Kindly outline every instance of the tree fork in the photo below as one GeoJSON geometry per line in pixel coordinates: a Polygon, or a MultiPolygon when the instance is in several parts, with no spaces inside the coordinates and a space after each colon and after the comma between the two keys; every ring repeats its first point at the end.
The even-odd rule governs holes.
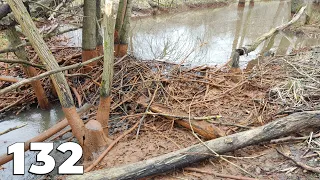
{"type": "MultiPolygon", "coordinates": [[[[30,42],[39,56],[45,66],[47,70],[51,70],[58,69],[59,66],[47,45],[46,45],[39,32],[32,20],[24,5],[21,0],[7,0],[7,2],[11,8],[11,9],[14,14],[15,18],[19,23],[26,36],[28,37],[30,42]]],[[[60,72],[56,74],[50,75],[56,90],[64,112],[67,119],[72,129],[75,136],[79,142],[80,145],[83,146],[84,132],[84,124],[80,118],[80,117],[76,111],[72,97],[71,92],[64,74],[60,72]]]]}

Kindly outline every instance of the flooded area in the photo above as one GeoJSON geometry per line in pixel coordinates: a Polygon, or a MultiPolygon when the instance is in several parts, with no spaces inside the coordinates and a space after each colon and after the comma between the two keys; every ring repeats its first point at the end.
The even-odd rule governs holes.
{"type": "MultiPolygon", "coordinates": [[[[51,110],[31,109],[28,111],[23,112],[18,115],[14,115],[8,116],[0,120],[0,133],[8,129],[25,124],[28,124],[21,128],[7,133],[0,136],[0,154],[7,154],[7,147],[12,144],[16,142],[24,142],[36,136],[40,133],[48,129],[52,126],[56,124],[58,121],[64,117],[63,113],[61,109],[60,105],[54,105],[51,110]]],[[[27,173],[28,169],[35,159],[35,153],[31,153],[29,151],[25,153],[25,164],[26,170],[25,168],[26,176],[12,176],[13,169],[12,171],[13,166],[12,161],[9,162],[2,166],[6,169],[0,171],[0,179],[27,179],[25,178],[31,175],[27,173]]]]}
{"type": "MultiPolygon", "coordinates": [[[[271,1],[265,2],[246,3],[244,7],[238,7],[238,4],[232,4],[224,8],[196,10],[173,14],[165,14],[146,18],[136,19],[131,23],[130,48],[132,53],[136,58],[144,60],[151,60],[155,59],[159,60],[185,64],[193,66],[204,65],[216,65],[223,64],[229,60],[231,56],[232,50],[250,44],[257,38],[271,29],[289,21],[291,17],[290,1],[271,1]]],[[[249,60],[256,58],[258,54],[263,54],[271,49],[274,52],[279,55],[289,54],[294,49],[307,46],[312,46],[320,43],[320,40],[305,36],[299,36],[292,33],[288,33],[280,32],[274,39],[272,43],[266,41],[259,46],[256,50],[247,56],[241,57],[240,61],[243,67],[249,60]]],[[[81,46],[81,30],[65,34],[69,37],[74,37],[69,41],[69,45],[77,46],[81,46]]]]}

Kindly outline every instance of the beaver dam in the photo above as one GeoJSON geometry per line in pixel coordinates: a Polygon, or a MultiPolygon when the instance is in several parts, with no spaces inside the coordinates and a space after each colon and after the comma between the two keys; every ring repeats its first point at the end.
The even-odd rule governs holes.
{"type": "MultiPolygon", "coordinates": [[[[82,33],[86,33],[86,22],[82,23],[82,5],[71,1],[57,1],[57,4],[48,4],[43,13],[40,10],[35,23],[59,67],[68,69],[59,74],[64,76],[75,106],[87,133],[93,121],[98,121],[102,116],[109,117],[106,126],[100,124],[99,138],[80,141],[72,123],[65,115],[68,101],[61,101],[61,93],[67,91],[62,81],[55,86],[55,80],[45,76],[39,81],[50,104],[50,109],[42,110],[32,84],[23,82],[31,78],[26,75],[25,66],[32,66],[38,71],[34,76],[55,70],[43,62],[42,56],[30,38],[26,32],[22,21],[16,22],[17,36],[21,40],[29,62],[21,61],[20,52],[10,37],[12,26],[5,25],[1,35],[0,78],[0,179],[266,179],[319,179],[320,119],[320,71],[320,7],[318,3],[302,4],[294,13],[292,7],[297,1],[259,1],[222,3],[203,5],[188,4],[173,6],[162,0],[159,4],[148,2],[149,9],[136,2],[132,4],[127,0],[128,7],[132,6],[132,15],[127,33],[127,51],[123,54],[114,49],[112,85],[109,92],[111,96],[109,110],[99,111],[99,107],[103,102],[103,87],[105,87],[106,52],[94,62],[83,67],[84,52],[82,33]],[[55,151],[50,152],[57,162],[56,168],[51,172],[44,175],[35,175],[28,172],[30,164],[36,164],[36,151],[26,151],[25,175],[13,175],[13,162],[7,152],[7,147],[16,142],[54,142],[57,146],[64,142],[76,142],[87,148],[94,141],[101,141],[107,136],[106,144],[97,149],[88,159],[87,149],[78,164],[84,165],[85,174],[81,175],[57,175],[57,166],[71,155],[63,155],[55,151]],[[63,86],[62,91],[57,88],[63,86]]],[[[33,8],[44,2],[39,1],[37,5],[30,2],[31,16],[34,12],[33,8]]],[[[106,17],[102,11],[101,28],[106,17]]],[[[108,40],[107,33],[102,33],[104,41],[108,40]]],[[[8,15],[16,16],[14,8],[8,15]]],[[[117,41],[117,36],[112,35],[111,40],[117,41]]]]}

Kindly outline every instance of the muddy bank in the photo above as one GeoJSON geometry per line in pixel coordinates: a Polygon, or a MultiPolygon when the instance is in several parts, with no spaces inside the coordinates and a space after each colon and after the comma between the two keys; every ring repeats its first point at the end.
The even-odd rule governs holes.
{"type": "Polygon", "coordinates": [[[218,0],[195,0],[187,1],[179,0],[175,1],[165,0],[156,1],[150,0],[136,0],[138,1],[134,1],[133,6],[133,14],[132,14],[134,18],[147,16],[156,15],[167,13],[173,13],[186,11],[191,9],[212,8],[216,8],[225,6],[236,1],[218,0]]]}

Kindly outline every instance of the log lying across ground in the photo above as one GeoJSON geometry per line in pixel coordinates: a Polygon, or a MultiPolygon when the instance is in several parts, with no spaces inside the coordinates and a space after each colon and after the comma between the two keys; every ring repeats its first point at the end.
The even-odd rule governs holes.
{"type": "MultiPolygon", "coordinates": [[[[103,169],[86,173],[83,175],[70,176],[66,178],[69,180],[78,179],[88,179],[92,180],[101,179],[135,179],[162,173],[167,171],[171,171],[208,158],[213,156],[210,150],[202,144],[198,144],[193,146],[163,155],[147,160],[108,169],[103,169]]],[[[221,154],[243,148],[250,145],[254,145],[262,142],[271,140],[306,128],[315,127],[320,127],[320,111],[311,111],[307,112],[295,113],[279,119],[257,128],[250,130],[219,138],[205,142],[206,145],[219,154],[221,154]]]]}
{"type": "MultiPolygon", "coordinates": [[[[68,126],[68,122],[67,119],[64,118],[64,119],[49,129],[41,133],[37,136],[31,139],[25,143],[25,145],[24,150],[26,151],[30,149],[30,143],[33,142],[41,142],[47,140],[47,139],[55,134],[60,131],[67,126],[68,126]]],[[[12,154],[10,155],[5,154],[0,156],[0,166],[12,160],[13,159],[13,155],[12,154]]],[[[80,115],[88,111],[94,105],[89,104],[85,104],[77,111],[79,115],[80,115]]]]}

